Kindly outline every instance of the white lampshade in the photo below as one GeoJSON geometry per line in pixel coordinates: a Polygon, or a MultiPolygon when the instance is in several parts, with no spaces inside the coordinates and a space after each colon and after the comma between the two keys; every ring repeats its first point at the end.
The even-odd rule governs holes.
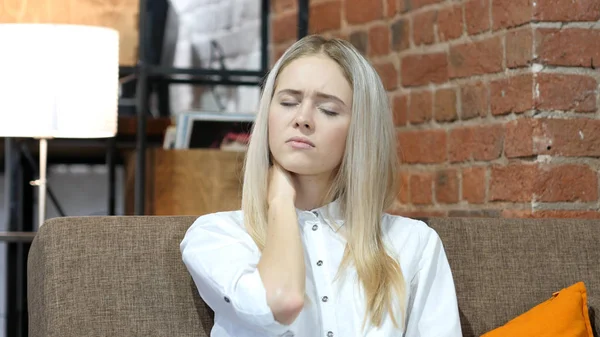
{"type": "Polygon", "coordinates": [[[0,137],[71,138],[98,138],[113,137],[117,131],[117,117],[119,82],[119,36],[117,31],[109,28],[77,25],[45,24],[0,24],[0,137]]]}

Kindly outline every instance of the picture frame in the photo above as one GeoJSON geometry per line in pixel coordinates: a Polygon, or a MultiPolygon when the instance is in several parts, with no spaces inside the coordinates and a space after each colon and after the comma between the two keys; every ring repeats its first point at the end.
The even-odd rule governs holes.
{"type": "Polygon", "coordinates": [[[249,135],[256,116],[255,114],[247,113],[224,113],[208,111],[187,111],[177,115],[174,149],[211,148],[220,148],[223,141],[232,134],[239,135],[249,135]]]}

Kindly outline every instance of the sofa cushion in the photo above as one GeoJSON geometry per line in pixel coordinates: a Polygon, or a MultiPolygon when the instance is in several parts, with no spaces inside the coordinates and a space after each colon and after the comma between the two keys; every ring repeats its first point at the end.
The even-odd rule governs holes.
{"type": "Polygon", "coordinates": [[[579,282],[571,286],[553,294],[551,298],[544,302],[537,305],[525,313],[513,319],[503,326],[486,333],[481,337],[511,337],[515,336],[524,337],[593,337],[588,313],[586,289],[583,282],[579,282]]]}

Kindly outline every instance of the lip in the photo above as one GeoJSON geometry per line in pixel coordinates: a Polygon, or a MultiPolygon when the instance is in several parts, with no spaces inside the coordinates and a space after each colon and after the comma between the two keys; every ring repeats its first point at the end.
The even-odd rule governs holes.
{"type": "Polygon", "coordinates": [[[296,145],[302,147],[315,147],[314,143],[313,143],[309,140],[307,138],[301,137],[293,137],[289,139],[288,138],[287,143],[292,143],[292,146],[296,145]]]}

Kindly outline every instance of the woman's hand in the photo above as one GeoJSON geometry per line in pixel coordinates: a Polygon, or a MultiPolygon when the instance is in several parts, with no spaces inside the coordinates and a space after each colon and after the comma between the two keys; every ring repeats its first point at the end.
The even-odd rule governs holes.
{"type": "Polygon", "coordinates": [[[293,174],[286,170],[278,163],[276,162],[269,168],[268,190],[268,204],[270,207],[275,200],[283,200],[290,201],[295,205],[296,191],[293,176],[293,174]]]}

